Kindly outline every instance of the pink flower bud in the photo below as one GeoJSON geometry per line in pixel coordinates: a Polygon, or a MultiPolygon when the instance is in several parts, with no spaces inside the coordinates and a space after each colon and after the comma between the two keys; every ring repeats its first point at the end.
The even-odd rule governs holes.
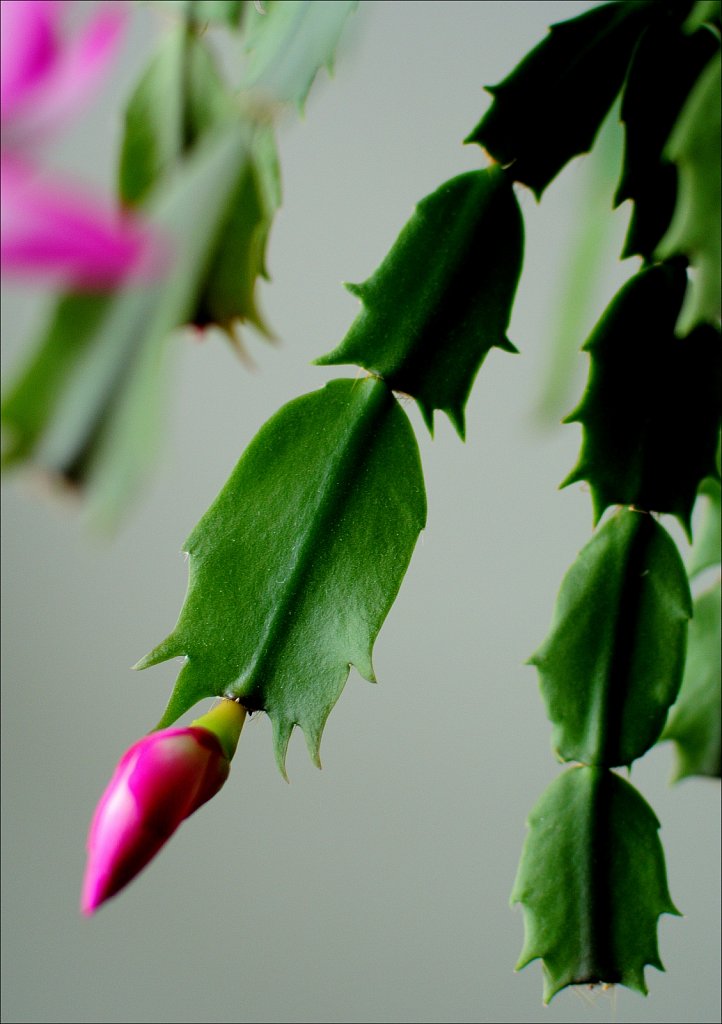
{"type": "Polygon", "coordinates": [[[189,727],[167,729],[153,733],[139,740],[124,754],[95,811],[88,836],[88,857],[82,890],[81,911],[90,916],[100,905],[127,885],[155,855],[183,821],[220,790],[229,773],[230,764],[246,714],[245,709],[230,699],[223,702],[189,727]]]}

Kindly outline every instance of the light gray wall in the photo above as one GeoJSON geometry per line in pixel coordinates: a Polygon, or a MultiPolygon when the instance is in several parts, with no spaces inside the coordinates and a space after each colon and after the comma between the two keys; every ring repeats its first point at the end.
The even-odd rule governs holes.
{"type": "MultiPolygon", "coordinates": [[[[362,3],[332,83],[323,78],[311,94],[306,119],[283,127],[280,143],[286,196],[269,249],[273,283],[262,290],[262,303],[283,344],[276,349],[248,336],[257,371],[245,371],[220,339],[180,343],[163,460],[128,522],[110,545],[88,537],[71,508],[39,502],[29,481],[4,487],[3,573],[4,577],[4,1017],[11,1022],[239,1022],[718,1021],[719,793],[714,783],[691,781],[670,790],[671,750],[659,748],[633,769],[633,779],[662,820],[672,894],[685,918],[661,920],[661,951],[669,973],[647,969],[652,995],[565,992],[543,1010],[539,965],[512,974],[522,941],[522,914],[507,907],[528,811],[557,772],[534,672],[522,663],[546,633],[559,580],[591,531],[590,500],[583,488],[555,489],[576,460],[578,427],[542,429],[531,416],[555,315],[564,249],[573,226],[580,171],[576,161],[549,190],[541,207],[523,192],[528,239],[525,269],[510,334],[522,355],[490,354],[468,406],[468,442],[463,446],[441,418],[432,442],[413,407],[429,494],[429,519],[402,590],[376,645],[377,687],[352,676],[326,728],[322,773],[311,767],[300,735],[291,743],[288,787],[274,769],[268,722],[260,716],[247,724],[227,788],[180,832],[141,878],[89,922],[77,914],[85,835],[92,810],[121,752],[158,719],[178,666],[168,664],[137,676],[127,668],[169,631],[184,597],[186,570],[178,549],[259,426],[284,402],[341,373],[308,366],[342,337],[358,308],[340,282],[362,280],[375,268],[418,200],[448,177],[480,165],[479,149],[460,145],[488,103],[481,85],[500,80],[552,22],[591,6],[581,2],[446,2],[362,3]]],[[[120,67],[96,106],[58,149],[58,165],[110,186],[122,100],[152,47],[159,18],[137,9],[120,67]]],[[[2,311],[6,367],[23,351],[46,306],[46,296],[29,288],[7,289],[2,311]]],[[[632,267],[613,267],[601,287],[597,312],[632,267]]],[[[625,211],[615,221],[616,243],[624,232],[625,211]]]]}

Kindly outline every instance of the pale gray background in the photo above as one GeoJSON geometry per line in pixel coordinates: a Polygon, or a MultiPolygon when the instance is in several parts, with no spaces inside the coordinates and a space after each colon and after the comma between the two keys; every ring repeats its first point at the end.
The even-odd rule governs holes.
{"type": "MultiPolygon", "coordinates": [[[[135,675],[127,668],[168,632],[182,603],[187,573],[179,548],[261,423],[285,401],[343,373],[308,366],[341,339],[358,308],[340,282],[362,280],[375,268],[419,199],[452,175],[480,165],[479,149],[460,145],[488,102],[480,87],[503,77],[552,22],[591,6],[576,2],[362,3],[330,84],[324,75],[311,94],[305,121],[290,120],[279,137],[286,197],[269,248],[273,283],[262,290],[263,306],[283,345],[275,350],[248,336],[257,371],[249,375],[219,338],[180,344],[164,456],[149,487],[112,544],[89,538],[72,509],[42,503],[18,482],[4,487],[4,1021],[237,1022],[717,1021],[718,1017],[719,788],[703,780],[668,788],[672,751],[659,749],[634,768],[633,778],[662,820],[672,894],[686,917],[661,919],[661,948],[668,974],[648,969],[651,997],[565,992],[544,1010],[539,964],[512,974],[522,941],[522,914],[507,907],[528,811],[557,771],[534,672],[522,664],[547,631],[559,579],[592,529],[585,489],[555,490],[574,462],[580,436],[576,426],[541,430],[531,414],[557,307],[564,251],[573,226],[580,169],[575,161],[537,206],[531,194],[521,194],[528,235],[526,263],[510,334],[524,354],[491,353],[468,406],[468,442],[463,446],[443,419],[432,443],[413,408],[428,486],[429,519],[405,582],[376,646],[377,687],[352,676],[328,724],[322,748],[323,773],[311,767],[300,734],[291,743],[288,787],[275,771],[268,722],[260,716],[247,725],[227,788],[179,833],[143,876],[91,922],[77,914],[87,821],[120,753],[156,721],[173,684],[175,664],[135,675]]],[[[153,45],[160,19],[138,10],[121,61],[98,103],[57,149],[58,165],[110,188],[121,103],[153,45]]],[[[6,366],[13,364],[44,316],[47,295],[14,287],[2,307],[6,366]]],[[[597,313],[632,266],[615,267],[599,290],[597,313]]],[[[618,244],[628,215],[622,210],[615,228],[618,244]]]]}

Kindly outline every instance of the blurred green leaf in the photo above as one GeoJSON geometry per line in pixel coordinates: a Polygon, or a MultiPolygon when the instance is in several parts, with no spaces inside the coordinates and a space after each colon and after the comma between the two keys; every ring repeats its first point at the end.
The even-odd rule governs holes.
{"type": "Polygon", "coordinates": [[[139,81],[127,105],[119,170],[120,199],[129,206],[142,201],[161,178],[172,173],[181,159],[207,132],[230,116],[233,110],[232,99],[205,43],[186,23],[177,23],[162,38],[160,48],[139,81]]]}
{"type": "Polygon", "coordinates": [[[346,286],[364,305],[340,346],[315,362],[320,365],[357,364],[381,376],[391,388],[415,397],[430,430],[435,408],[445,411],[460,435],[464,437],[464,408],[476,375],[489,350],[495,346],[510,352],[516,351],[506,335],[523,256],[523,221],[510,181],[498,166],[457,176],[420,202],[380,267],[364,284],[346,286]]]}
{"type": "Polygon", "coordinates": [[[344,686],[352,663],[364,678],[373,681],[372,646],[399,588],[427,512],[417,444],[406,416],[382,381],[336,381],[283,407],[255,436],[225,486],[183,546],[190,556],[189,588],[178,622],[171,635],[138,664],[141,669],[181,655],[186,658],[161,725],[169,725],[204,696],[225,695],[240,698],[248,709],[264,709],[273,722],[276,760],[282,772],[293,725],[300,726],[316,763],[324,723],[344,686]]]}
{"type": "Polygon", "coordinates": [[[629,764],[655,744],[664,726],[667,712],[677,696],[683,675],[688,620],[692,611],[687,575],[675,543],[651,515],[620,509],[588,542],[566,574],[559,593],[550,634],[529,662],[539,670],[541,692],[554,727],[552,746],[560,759],[610,767],[629,764]]]}
{"type": "Polygon", "coordinates": [[[561,487],[586,479],[591,487],[596,521],[608,505],[633,505],[641,509],[675,514],[689,533],[691,513],[700,481],[707,476],[716,476],[716,454],[720,417],[720,333],[705,324],[683,341],[673,334],[687,281],[683,266],[658,265],[638,273],[617,293],[584,346],[591,356],[590,376],[581,404],[564,421],[582,423],[583,441],[578,463],[561,487]]]}
{"type": "Polygon", "coordinates": [[[688,575],[692,578],[712,566],[720,564],[722,552],[722,503],[720,481],[708,478],[701,484],[697,501],[703,506],[703,510],[700,523],[695,532],[695,539],[688,562],[688,575]]]}
{"type": "Polygon", "coordinates": [[[677,191],[677,173],[674,165],[662,155],[665,144],[689,93],[703,68],[720,45],[711,32],[703,31],[690,36],[682,33],[677,20],[670,19],[653,25],[644,33],[635,52],[624,89],[621,114],[626,127],[624,166],[615,198],[615,207],[629,198],[635,202],[622,258],[639,254],[650,260],[671,219],[677,191]]]}
{"type": "Polygon", "coordinates": [[[239,126],[228,126],[201,146],[146,207],[145,214],[167,240],[173,256],[165,277],[142,286],[130,285],[106,297],[65,296],[60,303],[28,366],[11,387],[1,409],[11,442],[5,461],[12,464],[30,458],[53,474],[88,488],[91,516],[99,525],[111,528],[143,476],[156,447],[160,416],[168,384],[166,360],[170,331],[188,321],[239,176],[248,159],[249,141],[247,132],[239,126]],[[46,406],[41,407],[38,396],[45,396],[46,406]]]}
{"type": "Polygon", "coordinates": [[[224,25],[231,28],[238,28],[241,21],[245,4],[244,0],[146,0],[146,4],[166,11],[170,8],[187,18],[192,18],[202,25],[209,23],[224,25]]]}
{"type": "Polygon", "coordinates": [[[523,905],[526,935],[517,970],[538,958],[543,959],[545,1004],[566,985],[622,984],[642,994],[647,992],[643,968],[648,964],[663,970],[658,951],[657,922],[662,913],[679,914],[671,900],[667,884],[663,850],[658,837],[659,821],[639,793],[618,775],[600,768],[576,767],[565,771],[544,793],[528,818],[528,831],[510,902],[523,905]]]}
{"type": "MultiPolygon", "coordinates": [[[[244,116],[229,92],[203,39],[197,37],[193,23],[174,26],[133,94],[127,112],[121,167],[121,192],[126,203],[140,202],[161,180],[169,180],[180,160],[210,132],[244,121],[244,116]]],[[[268,276],[265,261],[266,246],[273,218],[280,203],[280,173],[271,126],[248,124],[249,142],[246,161],[239,169],[232,197],[228,201],[224,221],[215,244],[195,306],[188,319],[199,326],[218,324],[235,344],[239,344],[235,322],[247,320],[268,337],[271,333],[255,301],[257,278],[268,276]]]]}
{"type": "Polygon", "coordinates": [[[671,223],[657,250],[658,256],[662,258],[678,253],[685,255],[694,269],[690,287],[677,321],[677,334],[685,336],[699,323],[718,323],[722,312],[722,163],[721,148],[722,126],[722,60],[719,53],[705,67],[678,118],[665,149],[665,156],[677,164],[679,179],[677,201],[671,223]]]}
{"type": "Polygon", "coordinates": [[[619,170],[623,146],[623,132],[616,103],[605,120],[592,150],[579,169],[579,190],[573,200],[574,208],[570,233],[558,255],[560,263],[559,294],[553,304],[550,321],[539,328],[546,337],[546,360],[542,368],[543,376],[536,405],[539,419],[557,425],[572,400],[580,368],[580,340],[588,334],[598,307],[598,296],[606,278],[608,264],[615,259],[618,250],[617,227],[610,213],[612,206],[612,183],[619,170]]]}
{"type": "Polygon", "coordinates": [[[721,21],[722,5],[721,0],[696,0],[691,12],[684,25],[684,30],[691,33],[705,24],[713,24],[719,26],[721,21]]]}
{"type": "Polygon", "coordinates": [[[266,0],[260,9],[255,5],[248,10],[244,25],[247,51],[251,54],[241,84],[244,89],[253,90],[266,100],[275,103],[295,103],[301,110],[318,71],[323,67],[332,68],[334,53],[348,16],[357,6],[357,0],[266,0]]]}
{"type": "Polygon", "coordinates": [[[244,0],[201,0],[193,4],[193,16],[201,23],[220,23],[232,28],[239,28],[245,5],[244,0]]]}
{"type": "MultiPolygon", "coordinates": [[[[3,467],[10,467],[33,457],[37,446],[52,419],[61,396],[63,386],[76,372],[89,347],[97,337],[97,332],[107,313],[110,301],[108,296],[101,294],[67,294],[59,299],[40,345],[32,354],[24,370],[7,391],[2,401],[2,422],[6,435],[4,442],[2,460],[3,467]]],[[[74,475],[69,465],[64,473],[69,484],[73,482],[74,475]]]]}
{"type": "Polygon", "coordinates": [[[695,599],[693,620],[690,625],[687,660],[682,686],[661,739],[674,741],[677,753],[677,762],[674,779],[678,780],[693,775],[719,777],[721,770],[720,737],[720,724],[722,712],[721,687],[722,665],[722,594],[719,581],[713,587],[695,599]]]}
{"type": "Polygon", "coordinates": [[[259,277],[268,278],[266,251],[271,225],[280,202],[280,171],[272,127],[260,125],[255,128],[249,148],[249,157],[238,178],[234,194],[227,207],[227,215],[212,256],[192,319],[197,326],[216,324],[224,329],[234,342],[238,342],[234,322],[247,320],[268,337],[272,334],[259,310],[256,298],[256,284],[259,277]]]}
{"type": "Polygon", "coordinates": [[[529,53],[508,77],[498,85],[486,87],[493,97],[493,104],[466,141],[477,143],[487,150],[496,161],[509,168],[514,180],[527,184],[539,198],[547,186],[571,158],[590,149],[597,132],[623,84],[630,59],[640,35],[661,5],[632,1],[623,3],[607,3],[568,21],[552,25],[548,36],[529,53]]]}

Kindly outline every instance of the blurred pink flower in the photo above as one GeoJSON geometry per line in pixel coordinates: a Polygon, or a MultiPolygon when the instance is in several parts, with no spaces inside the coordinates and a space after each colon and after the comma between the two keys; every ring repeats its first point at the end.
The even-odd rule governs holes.
{"type": "Polygon", "coordinates": [[[84,189],[44,178],[35,167],[34,153],[40,143],[65,122],[91,94],[118,45],[125,18],[124,3],[115,3],[102,8],[72,39],[62,36],[60,22],[71,5],[63,0],[2,0],[0,7],[0,120],[2,125],[0,258],[3,272],[32,275],[85,288],[112,286],[129,275],[146,274],[155,261],[150,233],[133,218],[121,216],[107,203],[89,200],[84,189]]]}
{"type": "Polygon", "coordinates": [[[110,782],[96,808],[88,836],[88,857],[82,890],[81,911],[90,916],[107,900],[127,885],[156,854],[184,820],[220,790],[229,773],[230,764],[246,714],[245,709],[232,700],[224,700],[190,727],[167,729],[153,733],[136,742],[122,757],[110,782]]]}

